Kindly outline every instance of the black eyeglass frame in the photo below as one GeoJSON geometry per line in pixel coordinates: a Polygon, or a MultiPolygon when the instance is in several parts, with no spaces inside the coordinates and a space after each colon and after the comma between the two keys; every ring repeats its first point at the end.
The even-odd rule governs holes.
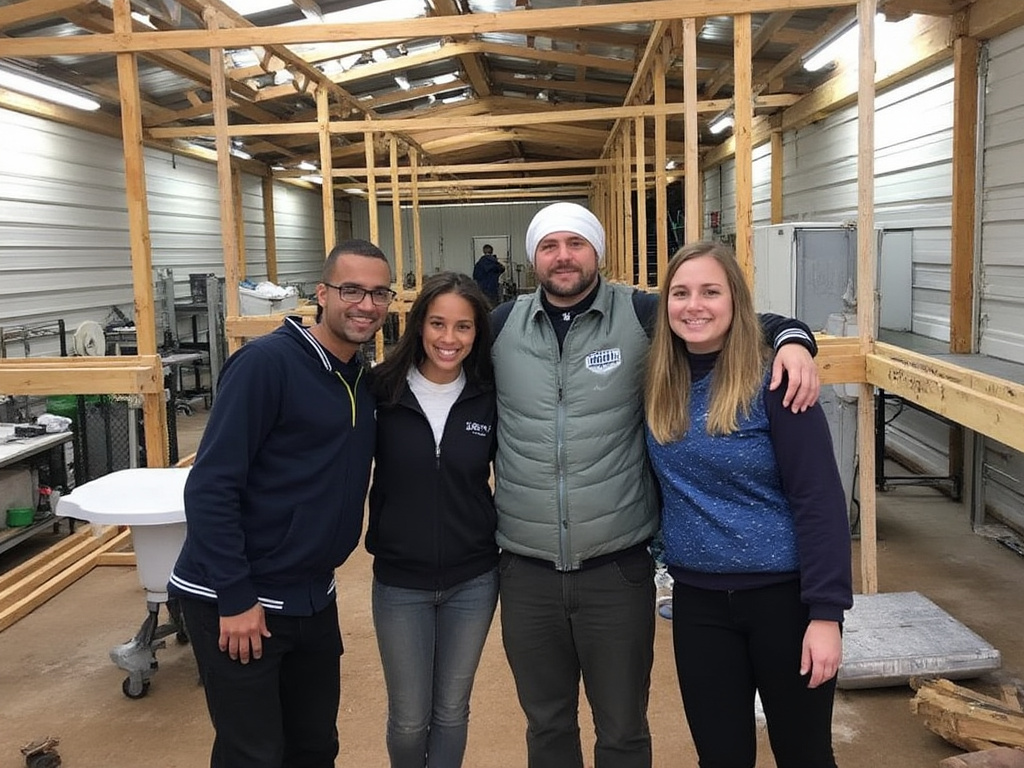
{"type": "Polygon", "coordinates": [[[368,293],[374,306],[389,306],[397,295],[396,291],[389,288],[382,288],[366,289],[358,285],[344,284],[339,285],[323,282],[323,284],[327,287],[336,289],[342,301],[352,304],[360,304],[368,293]],[[358,299],[346,298],[344,292],[359,293],[358,299]]]}

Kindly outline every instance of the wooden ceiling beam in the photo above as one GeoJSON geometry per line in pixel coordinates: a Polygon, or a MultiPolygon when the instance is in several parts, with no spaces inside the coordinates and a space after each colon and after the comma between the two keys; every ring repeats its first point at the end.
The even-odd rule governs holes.
{"type": "Polygon", "coordinates": [[[967,11],[967,35],[982,40],[987,40],[1024,24],[1024,4],[1017,0],[977,0],[967,11]]]}
{"type": "MultiPolygon", "coordinates": [[[[10,57],[33,57],[63,55],[82,55],[163,50],[187,50],[220,47],[225,49],[323,42],[355,41],[393,36],[396,26],[400,26],[406,39],[440,37],[493,32],[510,32],[539,28],[574,28],[579,26],[580,8],[571,7],[513,13],[501,12],[455,17],[430,17],[388,22],[339,23],[318,25],[288,25],[207,30],[176,30],[83,36],[37,37],[4,40],[5,54],[10,57]]],[[[636,2],[586,6],[587,23],[596,26],[637,23],[705,16],[708,11],[708,0],[641,0],[636,2]]],[[[766,13],[778,10],[779,0],[715,0],[715,15],[733,15],[741,13],[766,13]]],[[[786,0],[785,7],[791,10],[850,6],[850,0],[786,0]]],[[[993,2],[1016,3],[1016,0],[989,0],[993,2]]]]}
{"type": "Polygon", "coordinates": [[[0,8],[0,30],[21,24],[39,21],[54,17],[61,17],[67,11],[91,4],[94,0],[23,0],[0,8]]]}
{"type": "Polygon", "coordinates": [[[492,67],[491,75],[493,82],[497,85],[502,85],[529,90],[549,90],[566,93],[602,96],[623,100],[628,91],[628,84],[609,83],[588,79],[581,81],[551,80],[535,77],[517,77],[514,73],[495,71],[492,67]]]}

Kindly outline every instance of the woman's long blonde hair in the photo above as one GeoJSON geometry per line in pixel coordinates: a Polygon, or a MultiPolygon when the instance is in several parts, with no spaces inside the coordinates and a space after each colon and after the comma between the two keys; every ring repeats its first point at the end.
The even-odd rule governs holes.
{"type": "Polygon", "coordinates": [[[647,422],[655,439],[662,444],[681,438],[689,428],[689,404],[691,377],[684,341],[674,334],[668,322],[668,298],[671,281],[679,267],[688,260],[703,256],[712,256],[724,269],[733,304],[732,322],[714,368],[707,428],[708,434],[729,434],[737,429],[739,413],[748,416],[754,398],[759,394],[771,351],[765,340],[748,285],[740,269],[733,250],[723,243],[703,241],[682,247],[670,260],[659,294],[660,298],[656,326],[648,361],[645,388],[645,407],[647,422]]]}

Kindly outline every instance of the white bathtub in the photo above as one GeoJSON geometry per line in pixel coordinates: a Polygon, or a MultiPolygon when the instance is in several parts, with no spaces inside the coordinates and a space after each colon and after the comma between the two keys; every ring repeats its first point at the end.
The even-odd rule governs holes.
{"type": "Polygon", "coordinates": [[[139,579],[147,594],[147,601],[167,602],[167,583],[185,537],[185,521],[183,489],[190,468],[136,468],[114,472],[86,483],[59,499],[56,514],[100,525],[127,525],[131,527],[139,579]]]}

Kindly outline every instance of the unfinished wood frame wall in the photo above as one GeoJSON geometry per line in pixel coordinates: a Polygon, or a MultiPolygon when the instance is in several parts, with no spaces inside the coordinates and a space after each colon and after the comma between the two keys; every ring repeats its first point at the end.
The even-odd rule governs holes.
{"type": "MultiPolygon", "coordinates": [[[[882,69],[876,69],[871,44],[876,1],[860,0],[855,4],[862,28],[859,77],[840,77],[772,120],[754,119],[751,111],[759,105],[781,104],[776,98],[752,92],[748,75],[751,51],[748,14],[783,4],[735,2],[716,7],[716,14],[732,14],[737,19],[734,58],[737,80],[733,99],[696,101],[695,20],[707,10],[706,3],[666,1],[600,7],[602,19],[626,21],[631,12],[657,20],[623,106],[545,114],[488,115],[465,118],[466,127],[489,128],[545,122],[616,121],[601,158],[587,164],[592,178],[572,180],[553,195],[586,195],[607,220],[626,212],[635,188],[638,202],[633,220],[614,224],[616,253],[608,261],[610,277],[634,281],[629,244],[636,226],[639,270],[634,282],[647,288],[645,192],[652,181],[655,189],[658,275],[663,275],[666,260],[665,157],[665,117],[683,114],[686,240],[697,239],[701,232],[700,171],[727,158],[737,158],[739,222],[747,222],[736,244],[742,261],[749,258],[749,174],[751,147],[774,138],[778,151],[772,161],[781,168],[781,135],[855,99],[860,107],[858,224],[864,237],[873,229],[873,141],[872,132],[874,90],[950,56],[950,40],[957,40],[957,88],[966,89],[978,55],[975,36],[1003,32],[994,4],[986,4],[985,13],[962,16],[955,29],[948,20],[923,21],[918,46],[882,69]],[[697,146],[696,115],[731,108],[736,111],[737,131],[725,144],[701,156],[697,146]],[[664,68],[674,45],[682,40],[685,96],[682,104],[665,104],[664,68]],[[654,159],[646,157],[646,120],[653,121],[655,145],[654,159]]],[[[219,29],[208,19],[208,30],[150,33],[120,29],[117,34],[43,40],[7,40],[11,55],[116,54],[124,109],[122,127],[133,208],[132,252],[137,307],[153,311],[148,266],[144,170],[135,149],[143,135],[132,105],[138,94],[137,74],[132,72],[133,57],[144,51],[209,47],[212,62],[223,65],[222,50],[231,47],[389,36],[387,23],[270,28],[219,29]]],[[[227,280],[239,273],[237,230],[234,225],[227,139],[236,136],[318,133],[323,154],[327,154],[331,135],[363,134],[366,148],[366,189],[370,204],[370,239],[378,239],[378,190],[373,145],[394,134],[445,127],[442,119],[402,120],[332,120],[327,98],[318,96],[317,122],[282,125],[227,125],[224,88],[215,88],[214,132],[218,147],[227,280]]],[[[958,153],[973,144],[972,98],[959,98],[954,140],[958,154],[954,164],[955,191],[953,312],[957,347],[968,346],[973,233],[973,158],[963,162],[958,153]]],[[[916,400],[914,390],[904,386],[900,377],[930,391],[948,391],[955,379],[986,404],[979,417],[966,394],[952,401],[924,399],[939,413],[988,435],[991,414],[1020,417],[1001,397],[992,404],[992,381],[976,392],[977,379],[957,374],[924,374],[915,362],[902,356],[880,374],[845,379],[866,385],[860,402],[867,404],[870,384],[916,400]]],[[[407,191],[412,199],[417,282],[421,277],[417,201],[452,193],[420,180],[415,168],[406,187],[403,169],[391,168],[389,188],[396,203],[407,191]]],[[[490,14],[486,18],[450,17],[427,19],[422,26],[452,34],[520,29],[524,22],[515,14],[490,14]]],[[[237,317],[237,297],[229,291],[228,332],[235,344],[280,321],[237,317]]],[[[860,322],[857,359],[871,361],[880,348],[869,335],[870,322],[860,322]]],[[[160,140],[195,137],[203,128],[153,128],[146,135],[160,140]]],[[[482,191],[465,184],[465,199],[508,199],[521,193],[508,190],[482,191]]],[[[866,286],[874,278],[872,249],[862,245],[858,276],[866,286]]],[[[866,443],[873,432],[873,414],[860,413],[862,460],[874,453],[866,443]]],[[[773,219],[782,216],[782,172],[773,175],[773,219]]],[[[873,495],[864,493],[861,523],[873,524],[873,495]]],[[[152,409],[147,414],[147,437],[165,432],[152,409]]],[[[550,12],[565,27],[578,23],[575,12],[550,12]]],[[[830,347],[824,344],[820,361],[826,370],[832,364],[830,347]]],[[[115,12],[125,24],[127,2],[116,0],[115,12]]],[[[873,591],[873,563],[868,562],[865,591],[873,591]]],[[[155,345],[139,340],[142,353],[155,352],[155,345]]],[[[867,318],[874,308],[865,300],[860,307],[867,318]]],[[[816,6],[853,5],[826,0],[816,6]]],[[[330,169],[329,178],[353,169],[330,169]]],[[[334,226],[326,214],[325,200],[325,231],[334,226]]],[[[524,189],[522,196],[541,196],[524,189]]]]}

